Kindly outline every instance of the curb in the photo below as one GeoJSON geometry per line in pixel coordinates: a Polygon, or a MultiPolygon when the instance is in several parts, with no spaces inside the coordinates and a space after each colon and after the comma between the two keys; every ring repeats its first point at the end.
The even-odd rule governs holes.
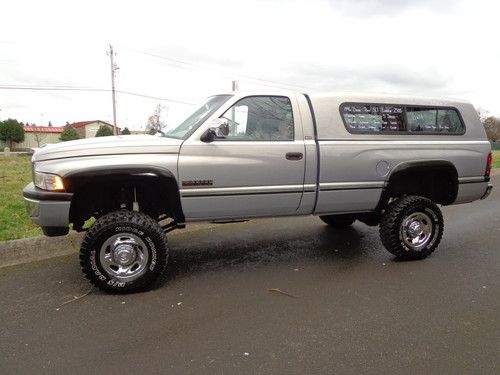
{"type": "Polygon", "coordinates": [[[41,260],[70,254],[78,251],[83,234],[74,232],[62,237],[44,237],[46,236],[6,241],[0,242],[0,268],[41,260]]]}
{"type": "MultiPolygon", "coordinates": [[[[71,254],[79,252],[81,242],[85,232],[78,233],[71,231],[68,235],[59,237],[48,237],[44,236],[6,241],[0,241],[0,268],[12,266],[71,254]]],[[[202,230],[213,230],[219,224],[191,224],[186,228],[169,234],[169,236],[175,236],[202,230]]]]}

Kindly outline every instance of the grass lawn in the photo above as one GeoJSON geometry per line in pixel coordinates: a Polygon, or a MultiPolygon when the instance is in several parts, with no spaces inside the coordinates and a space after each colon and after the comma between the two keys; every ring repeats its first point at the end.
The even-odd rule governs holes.
{"type": "Polygon", "coordinates": [[[500,150],[496,150],[494,151],[493,152],[493,168],[500,168],[500,150]]]}
{"type": "Polygon", "coordinates": [[[32,180],[31,171],[31,156],[22,155],[24,156],[12,156],[8,157],[0,156],[0,240],[6,240],[23,238],[43,235],[38,226],[33,225],[26,211],[22,194],[22,188],[32,180]]]}
{"type": "MultiPolygon", "coordinates": [[[[0,241],[30,237],[42,235],[41,230],[36,226],[32,224],[25,209],[22,193],[22,188],[32,180],[31,173],[31,156],[12,156],[8,157],[0,156],[0,241]]],[[[500,150],[493,151],[494,161],[494,168],[500,168],[500,150]]]]}

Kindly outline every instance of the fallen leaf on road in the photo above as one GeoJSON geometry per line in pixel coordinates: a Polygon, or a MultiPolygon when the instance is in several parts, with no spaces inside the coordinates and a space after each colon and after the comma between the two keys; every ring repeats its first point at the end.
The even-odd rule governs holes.
{"type": "Polygon", "coordinates": [[[61,307],[70,303],[74,302],[83,298],[88,295],[93,291],[93,287],[91,287],[91,289],[87,292],[84,294],[80,296],[74,296],[74,299],[67,301],[61,304],[60,307],[61,307]]]}
{"type": "Polygon", "coordinates": [[[281,290],[277,288],[272,288],[267,291],[274,293],[279,294],[293,298],[298,298],[297,296],[290,294],[281,290]]]}

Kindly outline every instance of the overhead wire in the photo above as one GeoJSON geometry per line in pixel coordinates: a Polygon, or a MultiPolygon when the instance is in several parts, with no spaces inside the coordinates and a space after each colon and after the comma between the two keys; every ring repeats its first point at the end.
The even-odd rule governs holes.
{"type": "MultiPolygon", "coordinates": [[[[296,90],[312,90],[314,89],[292,84],[286,84],[270,80],[243,76],[239,74],[231,75],[227,73],[219,71],[217,68],[190,63],[182,60],[170,58],[149,52],[136,49],[125,46],[120,47],[126,50],[159,59],[177,67],[187,67],[191,69],[208,71],[220,76],[232,78],[236,78],[241,81],[253,82],[267,87],[290,90],[292,88],[296,90]]],[[[80,86],[57,85],[39,86],[33,85],[11,84],[0,84],[0,89],[7,90],[51,91],[69,91],[92,92],[111,92],[111,89],[80,86]]],[[[116,90],[117,93],[139,97],[188,105],[194,105],[198,103],[192,101],[162,97],[124,90],[116,90]]]]}
{"type": "Polygon", "coordinates": [[[122,45],[120,48],[133,52],[156,58],[167,62],[171,65],[184,66],[193,69],[199,69],[213,72],[214,74],[243,81],[252,82],[268,87],[291,90],[289,89],[312,91],[316,89],[314,89],[307,87],[293,84],[289,84],[265,79],[251,77],[237,73],[232,75],[225,72],[222,72],[218,69],[213,67],[196,64],[177,59],[167,57],[149,52],[140,50],[122,45]]]}
{"type": "MultiPolygon", "coordinates": [[[[111,89],[99,88],[84,87],[72,86],[40,86],[18,85],[0,85],[0,89],[13,90],[20,90],[43,91],[71,91],[94,92],[111,92],[111,89]]],[[[184,100],[169,98],[160,97],[138,93],[133,92],[125,90],[114,90],[117,92],[122,94],[140,97],[183,104],[193,105],[198,103],[194,102],[184,100]]]]}

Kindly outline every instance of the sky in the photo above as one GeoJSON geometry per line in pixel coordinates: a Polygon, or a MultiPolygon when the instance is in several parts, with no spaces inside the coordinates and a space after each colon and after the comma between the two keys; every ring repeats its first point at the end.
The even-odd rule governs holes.
{"type": "Polygon", "coordinates": [[[238,80],[240,90],[263,90],[284,89],[302,92],[336,92],[340,91],[446,97],[464,99],[496,115],[500,115],[500,33],[498,27],[500,2],[481,0],[429,0],[417,1],[399,0],[217,1],[137,1],[74,1],[3,0],[0,28],[0,121],[11,117],[29,124],[62,126],[66,123],[99,119],[112,123],[111,76],[108,52],[110,43],[116,52],[117,126],[141,130],[158,104],[163,105],[162,119],[170,127],[179,123],[207,96],[230,91],[232,80],[238,80]]]}

